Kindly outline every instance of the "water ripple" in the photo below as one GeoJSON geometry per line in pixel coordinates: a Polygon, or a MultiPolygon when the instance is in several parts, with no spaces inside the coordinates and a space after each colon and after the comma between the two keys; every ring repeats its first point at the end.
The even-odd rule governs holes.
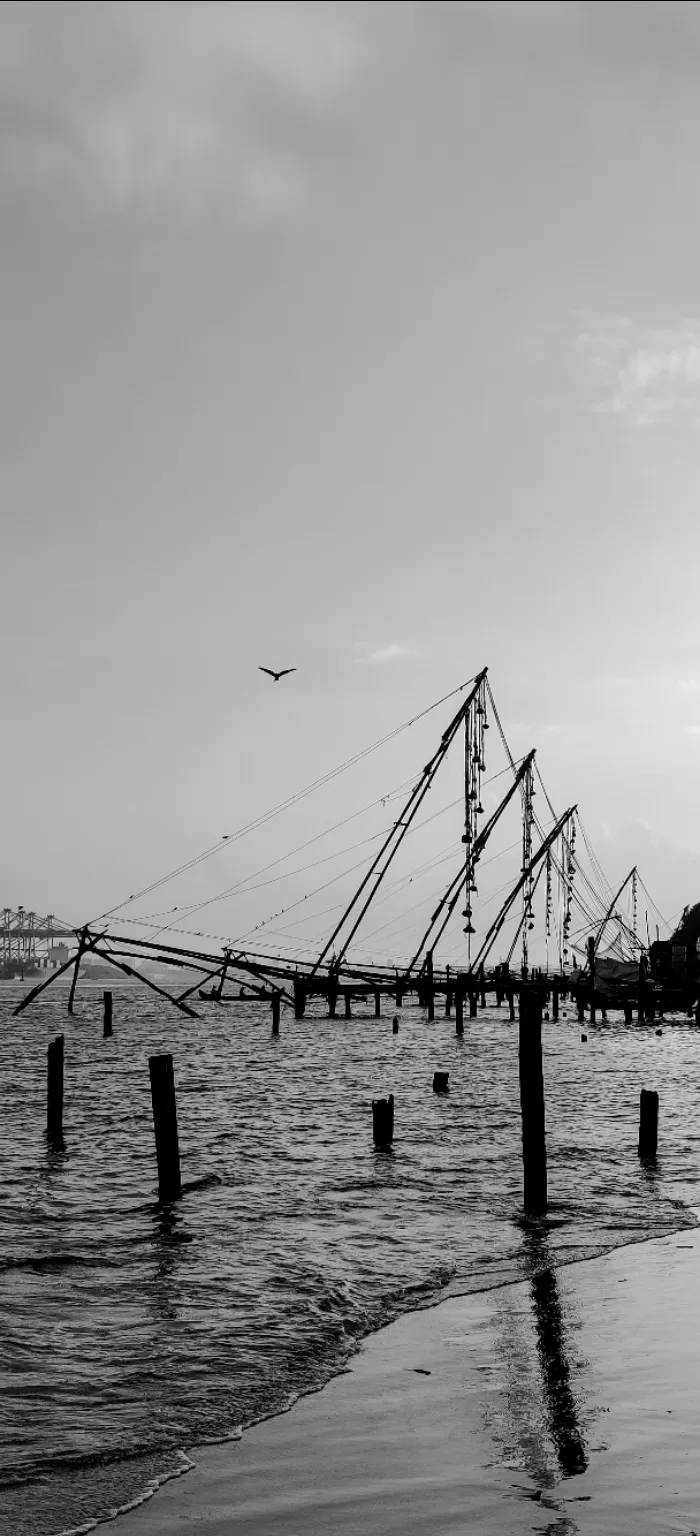
{"type": "MultiPolygon", "coordinates": [[[[76,1017],[68,1019],[59,983],[27,1016],[11,1019],[17,989],[0,989],[0,1135],[3,1169],[3,1218],[0,1224],[0,1371],[0,1531],[25,1536],[86,1528],[183,1470],[184,1448],[233,1435],[339,1371],[362,1337],[408,1308],[430,1304],[444,1294],[502,1284],[526,1273],[528,1248],[522,1216],[516,1030],[499,1011],[480,1016],[460,1041],[449,1019],[427,1024],[420,1009],[404,1008],[398,1037],[387,1020],[282,1019],[281,1037],[271,1040],[268,1008],[251,1002],[187,1023],[128,983],[114,993],[114,1039],[101,1039],[101,995],[85,986],[76,1017]],[[162,1209],[157,1200],[147,1057],[165,1049],[174,1055],[184,1187],[182,1201],[162,1209]],[[59,1032],[65,1035],[64,1151],[50,1150],[44,1137],[46,1045],[59,1032]],[[391,1153],[375,1151],[371,1137],[371,1099],[391,1091],[396,1097],[396,1139],[391,1153]],[[450,1095],[431,1093],[435,1069],[450,1071],[450,1095]]],[[[662,1035],[615,1024],[591,1029],[585,1050],[575,1020],[544,1027],[550,1188],[549,1249],[561,1264],[693,1223],[686,1206],[699,1200],[700,1138],[694,1131],[700,1033],[682,1023],[662,1035]],[[661,1094],[660,1153],[656,1168],[640,1164],[635,1152],[640,1087],[657,1087],[661,1094]]]]}

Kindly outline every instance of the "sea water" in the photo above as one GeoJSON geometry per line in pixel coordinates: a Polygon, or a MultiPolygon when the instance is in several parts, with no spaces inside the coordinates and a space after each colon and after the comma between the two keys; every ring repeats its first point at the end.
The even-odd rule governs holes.
{"type": "MultiPolygon", "coordinates": [[[[191,1020],[136,984],[114,989],[114,1036],[103,1040],[101,991],[81,986],[73,1018],[66,1016],[66,990],[59,981],[19,1019],[11,1011],[27,985],[0,987],[0,1530],[18,1536],[85,1530],[151,1492],[163,1478],[186,1471],[198,1443],[235,1436],[249,1423],[281,1410],[339,1370],[364,1336],[406,1310],[522,1277],[532,1260],[523,1215],[516,1028],[505,1008],[482,1011],[457,1039],[453,1018],[431,1022],[415,1004],[398,1010],[400,1033],[392,1034],[393,1004],[384,999],[382,1019],[357,1003],[352,1020],[328,1020],[314,1004],[300,1022],[283,1009],[279,1039],[272,1036],[269,1004],[196,1004],[201,1017],[191,1020]],[[161,1209],[157,1198],[148,1055],[165,1050],[174,1056],[184,1194],[178,1203],[161,1209]],[[46,1048],[57,1033],[65,1035],[64,1149],[51,1148],[45,1137],[46,1048]],[[395,1095],[395,1141],[390,1152],[373,1148],[371,1099],[395,1095]],[[449,1071],[449,1094],[432,1093],[434,1070],[449,1071]]],[[[700,1200],[700,1031],[692,1022],[629,1028],[617,1017],[588,1030],[586,1043],[571,1007],[558,1023],[543,1024],[550,1202],[546,1228],[547,1261],[562,1264],[692,1224],[688,1206],[700,1200]],[[659,1155],[655,1168],[639,1161],[636,1150],[640,1088],[660,1091],[659,1155]]]]}

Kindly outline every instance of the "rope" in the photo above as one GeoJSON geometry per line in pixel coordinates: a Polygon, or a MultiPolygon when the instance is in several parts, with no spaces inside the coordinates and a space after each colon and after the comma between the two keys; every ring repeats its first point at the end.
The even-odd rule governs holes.
{"type": "Polygon", "coordinates": [[[230,843],[237,841],[281,814],[318,789],[323,787],[421,720],[444,703],[466,689],[474,679],[470,678],[417,714],[393,729],[385,735],[312,783],[232,833],[223,835],[217,842],[176,868],[91,920],[89,926],[111,916],[126,906],[155,890],[212,857],[230,843]]]}

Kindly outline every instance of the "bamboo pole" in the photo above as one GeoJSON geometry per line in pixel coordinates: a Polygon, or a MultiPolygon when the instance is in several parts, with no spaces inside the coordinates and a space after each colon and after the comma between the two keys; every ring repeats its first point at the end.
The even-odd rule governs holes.
{"type": "Polygon", "coordinates": [[[93,944],[92,949],[95,955],[137,980],[171,1003],[177,1008],[191,1018],[196,1019],[200,1016],[186,1004],[171,995],[148,978],[132,968],[126,962],[115,959],[113,955],[98,949],[93,944]]]}

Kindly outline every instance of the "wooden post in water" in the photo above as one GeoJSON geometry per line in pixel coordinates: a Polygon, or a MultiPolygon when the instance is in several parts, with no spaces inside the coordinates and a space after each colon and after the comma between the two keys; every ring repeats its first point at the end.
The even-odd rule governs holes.
{"type": "Polygon", "coordinates": [[[167,1202],[180,1198],[182,1193],[173,1062],[172,1054],[160,1054],[149,1057],[149,1067],[158,1174],[158,1188],[160,1202],[167,1202]]]}
{"type": "Polygon", "coordinates": [[[464,1030],[464,991],[462,985],[458,983],[455,992],[456,1036],[463,1036],[464,1030]]]}
{"type": "Polygon", "coordinates": [[[486,1008],[486,1001],[485,980],[484,965],[482,961],[479,972],[480,986],[480,1004],[483,1010],[486,1008]]]}
{"type": "Polygon", "coordinates": [[[439,1071],[435,1071],[433,1077],[433,1092],[438,1093],[445,1093],[449,1091],[449,1072],[439,1071]]]}
{"type": "Polygon", "coordinates": [[[113,1002],[113,995],[111,991],[105,990],[103,994],[103,1037],[108,1038],[112,1036],[113,1031],[112,1024],[113,1002]]]}
{"type": "Polygon", "coordinates": [[[552,1018],[553,1022],[557,1022],[559,1019],[559,992],[555,983],[552,989],[552,1018]]]}
{"type": "Polygon", "coordinates": [[[429,1022],[434,1020],[434,988],[433,965],[433,953],[431,949],[426,956],[426,1002],[429,1022]]]}
{"type": "Polygon", "coordinates": [[[472,985],[469,992],[469,1015],[471,1019],[477,1017],[477,992],[472,985]]]}
{"type": "Polygon", "coordinates": [[[509,1009],[509,1017],[510,1021],[515,1021],[515,995],[513,986],[509,985],[507,994],[509,1009]]]}
{"type": "Polygon", "coordinates": [[[271,1004],[272,1012],[272,1036],[279,1036],[280,1024],[281,1002],[279,992],[272,996],[271,1004]]]}
{"type": "Polygon", "coordinates": [[[306,989],[302,980],[297,976],[295,976],[293,985],[294,1001],[294,1009],[295,1019],[301,1019],[304,1017],[306,1005],[306,989]]]}
{"type": "Polygon", "coordinates": [[[379,1019],[381,1016],[381,992],[378,987],[374,992],[374,1002],[375,1008],[374,1013],[375,1019],[379,1019]]]}
{"type": "Polygon", "coordinates": [[[542,1010],[541,994],[537,989],[524,986],[520,989],[519,1006],[519,1072],[522,1127],[524,1190],[524,1208],[527,1215],[544,1215],[547,1209],[547,1169],[545,1127],[545,1112],[541,1038],[542,1010]]]}
{"type": "Polygon", "coordinates": [[[64,1036],[60,1035],[49,1044],[47,1054],[47,1135],[52,1142],[59,1143],[62,1139],[62,1125],[64,1070],[64,1036]]]}
{"type": "Polygon", "coordinates": [[[380,1099],[372,1102],[373,1124],[373,1139],[376,1146],[388,1146],[393,1142],[394,1120],[394,1098],[393,1094],[386,1099],[380,1099]]]}
{"type": "Polygon", "coordinates": [[[351,1019],[352,1015],[351,1010],[352,995],[349,989],[344,989],[344,1015],[347,1020],[351,1019]]]}
{"type": "Polygon", "coordinates": [[[336,1016],[338,989],[337,980],[330,978],[328,988],[328,1017],[335,1020],[336,1016]]]}
{"type": "Polygon", "coordinates": [[[658,1092],[642,1089],[640,1095],[640,1108],[638,1150],[638,1156],[645,1158],[656,1158],[658,1135],[658,1119],[659,1097],[658,1092]]]}
{"type": "Polygon", "coordinates": [[[451,1013],[453,996],[453,989],[450,978],[450,968],[448,964],[446,967],[446,982],[445,1005],[445,1017],[450,1017],[451,1013]]]}

